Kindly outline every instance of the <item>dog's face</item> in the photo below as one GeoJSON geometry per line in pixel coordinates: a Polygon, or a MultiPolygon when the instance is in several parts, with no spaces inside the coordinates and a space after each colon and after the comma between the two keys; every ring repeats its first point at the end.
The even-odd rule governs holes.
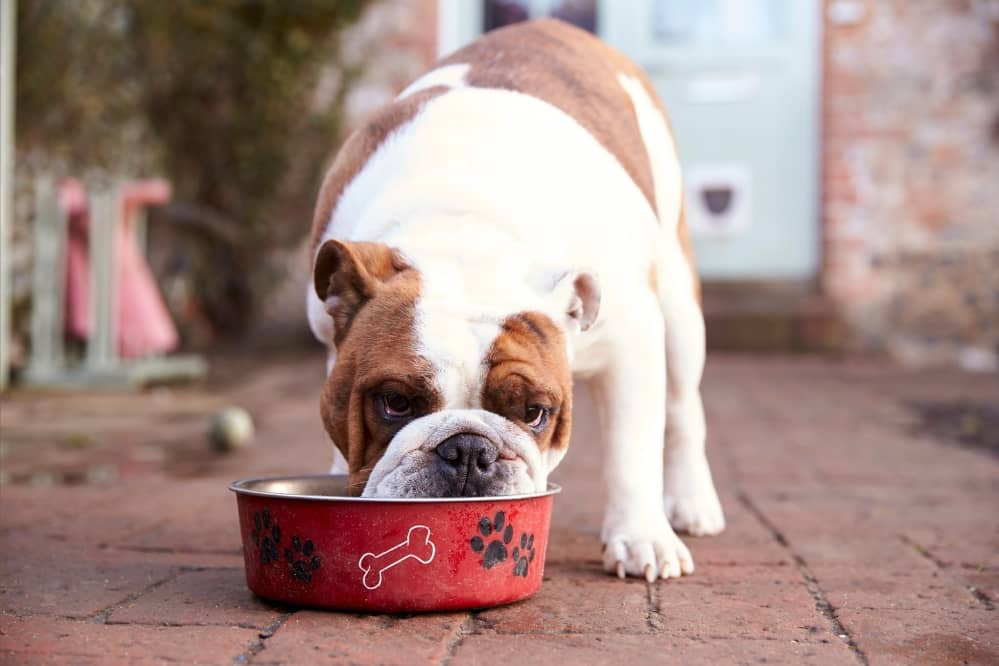
{"type": "Polygon", "coordinates": [[[497,316],[454,311],[427,302],[422,275],[391,248],[377,243],[348,243],[330,239],[320,248],[315,265],[315,286],[333,320],[336,357],[321,398],[321,414],[328,433],[348,461],[351,493],[377,497],[433,497],[503,495],[544,490],[549,472],[558,464],[568,447],[571,425],[572,383],[567,336],[593,323],[599,298],[595,282],[588,274],[570,275],[551,297],[565,300],[563,324],[541,310],[524,310],[497,316]]]}

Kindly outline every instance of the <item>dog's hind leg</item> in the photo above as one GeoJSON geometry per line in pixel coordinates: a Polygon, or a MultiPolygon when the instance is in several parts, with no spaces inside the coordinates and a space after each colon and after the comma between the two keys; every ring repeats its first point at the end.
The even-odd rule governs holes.
{"type": "Polygon", "coordinates": [[[619,81],[631,98],[648,156],[654,182],[656,205],[660,223],[660,247],[657,260],[651,268],[650,283],[658,295],[665,323],[666,365],[668,378],[666,432],[664,498],[666,513],[673,527],[696,535],[717,534],[724,528],[725,522],[705,453],[706,428],[700,388],[705,356],[705,335],[703,314],[699,303],[699,287],[684,220],[682,179],[679,160],[663,106],[650,94],[653,88],[647,80],[622,75],[619,81]]]}
{"type": "Polygon", "coordinates": [[[706,427],[700,387],[705,359],[705,329],[703,315],[697,295],[697,279],[678,233],[673,239],[664,239],[658,278],[658,289],[665,324],[666,362],[668,385],[666,405],[666,445],[664,455],[664,503],[667,516],[675,529],[697,535],[710,535],[720,533],[725,527],[724,515],[715,489],[706,455],[706,427]]]}

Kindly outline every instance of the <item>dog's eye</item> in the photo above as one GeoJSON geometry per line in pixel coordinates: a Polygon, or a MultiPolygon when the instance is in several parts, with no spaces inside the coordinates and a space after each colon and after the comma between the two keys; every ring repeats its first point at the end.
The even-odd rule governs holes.
{"type": "Polygon", "coordinates": [[[548,414],[548,410],[538,405],[531,405],[526,409],[524,420],[528,427],[536,429],[540,429],[546,422],[548,414]]]}
{"type": "Polygon", "coordinates": [[[398,418],[408,416],[412,413],[412,404],[409,398],[401,394],[392,392],[382,395],[382,408],[384,415],[388,418],[398,418]]]}

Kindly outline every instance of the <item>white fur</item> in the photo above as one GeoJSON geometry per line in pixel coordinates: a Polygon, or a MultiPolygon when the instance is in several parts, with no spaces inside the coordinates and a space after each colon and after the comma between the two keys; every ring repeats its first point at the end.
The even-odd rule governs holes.
{"type": "Polygon", "coordinates": [[[408,86],[398,95],[397,99],[402,99],[416,92],[436,86],[444,86],[450,88],[464,87],[465,83],[465,78],[469,69],[469,64],[453,64],[437,68],[425,74],[408,86]]]}
{"type": "MultiPolygon", "coordinates": [[[[512,91],[458,86],[427,103],[420,114],[385,141],[343,193],[322,239],[381,241],[400,250],[421,275],[421,298],[417,305],[417,335],[421,353],[433,363],[436,384],[445,397],[446,410],[414,422],[395,437],[373,473],[365,494],[389,494],[405,482],[396,472],[412,462],[437,419],[453,428],[490,427],[494,440],[523,442],[522,458],[532,486],[541,489],[562,452],[534,461],[527,447],[538,451],[510,429],[497,436],[506,420],[479,409],[484,356],[506,315],[525,310],[542,310],[566,328],[568,352],[576,375],[592,379],[607,441],[606,481],[609,500],[603,531],[608,569],[639,576],[677,576],[694,568],[688,551],[671,530],[663,509],[663,406],[667,399],[664,346],[680,372],[670,372],[669,385],[680,397],[682,441],[697,441],[697,386],[703,361],[703,323],[682,252],[677,259],[676,223],[681,191],[676,153],[661,115],[635,81],[621,79],[632,97],[654,169],[657,206],[671,219],[663,226],[646,199],[613,155],[569,115],[537,99],[512,91]],[[602,295],[598,322],[585,333],[570,325],[565,316],[566,301],[555,288],[558,277],[582,269],[599,276],[602,295]],[[664,297],[657,302],[647,283],[651,265],[656,265],[664,297]],[[685,366],[679,357],[688,351],[694,356],[685,366]],[[679,309],[664,319],[662,310],[679,309]]],[[[314,332],[329,345],[331,333],[324,307],[312,293],[308,311],[314,332]]],[[[425,76],[424,87],[446,80],[464,80],[454,69],[425,76]]],[[[673,469],[695,469],[697,464],[672,456],[673,469]]],[[[702,496],[706,484],[696,481],[693,496],[702,496]]],[[[675,451],[696,449],[688,443],[675,451]]]]}
{"type": "Polygon", "coordinates": [[[651,163],[661,226],[663,230],[657,271],[659,296],[665,321],[666,363],[669,385],[667,393],[667,440],[665,456],[666,490],[664,496],[664,507],[673,527],[698,535],[717,534],[724,528],[725,522],[705,454],[706,429],[699,387],[705,360],[705,336],[703,315],[695,296],[691,268],[680,245],[677,230],[683,191],[678,157],[666,120],[657,106],[637,79],[620,74],[619,79],[631,98],[651,163]]]}
{"type": "Polygon", "coordinates": [[[310,328],[317,339],[328,347],[327,363],[327,374],[331,370],[335,359],[335,349],[333,341],[334,334],[332,317],[330,317],[323,301],[319,299],[312,281],[310,280],[307,286],[306,302],[307,308],[307,316],[310,328]]]}
{"type": "Polygon", "coordinates": [[[349,474],[349,467],[346,459],[338,447],[334,446],[333,449],[333,459],[329,473],[332,474],[349,474]]]}
{"type": "Polygon", "coordinates": [[[680,164],[672,137],[666,120],[655,103],[648,95],[645,88],[637,78],[619,73],[618,80],[631,99],[643,140],[646,146],[652,168],[656,203],[663,237],[668,240],[671,234],[675,238],[680,212],[683,193],[680,164]]]}
{"type": "Polygon", "coordinates": [[[605,569],[648,578],[677,577],[694,569],[689,552],[672,531],[663,511],[662,493],[663,432],[665,423],[666,379],[664,368],[664,324],[654,294],[646,287],[635,292],[632,307],[619,312],[615,322],[628,332],[607,341],[608,350],[613,361],[592,379],[590,385],[607,448],[604,472],[608,496],[602,532],[605,569]]]}

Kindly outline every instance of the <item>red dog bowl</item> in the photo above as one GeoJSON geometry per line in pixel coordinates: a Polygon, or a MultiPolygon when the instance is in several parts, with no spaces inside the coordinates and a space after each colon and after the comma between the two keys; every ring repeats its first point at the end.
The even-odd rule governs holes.
{"type": "Polygon", "coordinates": [[[346,496],[346,476],[307,476],[244,480],[229,486],[236,493],[248,587],[260,597],[294,605],[368,611],[401,612],[479,608],[514,602],[533,595],[541,586],[553,498],[561,489],[551,483],[547,492],[525,495],[478,498],[371,499],[346,496]]]}

